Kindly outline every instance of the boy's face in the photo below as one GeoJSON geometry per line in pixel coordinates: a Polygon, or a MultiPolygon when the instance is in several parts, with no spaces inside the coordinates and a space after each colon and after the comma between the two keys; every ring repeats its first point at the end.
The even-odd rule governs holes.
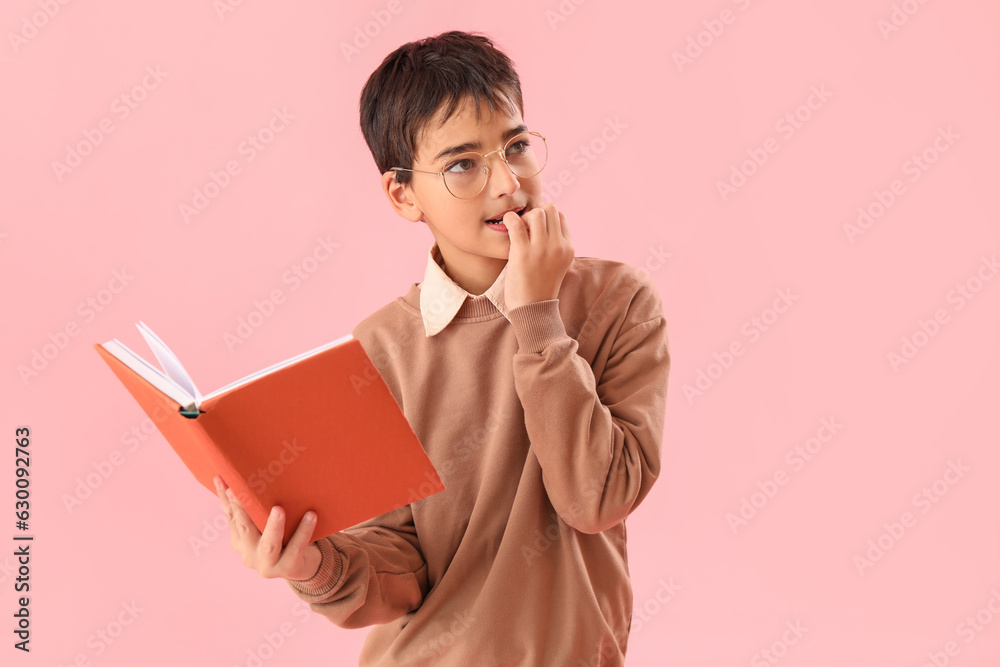
{"type": "Polygon", "coordinates": [[[436,239],[449,274],[461,284],[457,278],[496,277],[508,258],[511,242],[504,228],[486,224],[486,220],[500,218],[508,211],[524,209],[523,213],[540,205],[542,189],[540,174],[527,178],[516,178],[500,157],[499,151],[510,137],[526,129],[519,111],[512,115],[502,111],[492,112],[485,106],[478,120],[474,103],[466,100],[446,122],[431,121],[421,136],[412,168],[432,172],[444,171],[454,160],[454,154],[438,156],[458,146],[462,152],[473,151],[483,154],[498,151],[488,158],[489,178],[483,192],[471,199],[458,199],[448,191],[440,175],[413,172],[409,184],[402,186],[395,184],[392,171],[386,175],[386,189],[398,213],[407,219],[426,222],[436,239]]]}

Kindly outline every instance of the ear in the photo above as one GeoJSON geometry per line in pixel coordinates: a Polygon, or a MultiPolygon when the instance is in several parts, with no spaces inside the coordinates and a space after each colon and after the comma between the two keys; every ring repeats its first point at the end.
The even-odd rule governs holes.
{"type": "Polygon", "coordinates": [[[412,190],[409,186],[398,183],[396,179],[396,171],[390,170],[382,174],[382,187],[394,211],[402,217],[412,222],[417,222],[423,219],[423,212],[412,196],[412,190]]]}

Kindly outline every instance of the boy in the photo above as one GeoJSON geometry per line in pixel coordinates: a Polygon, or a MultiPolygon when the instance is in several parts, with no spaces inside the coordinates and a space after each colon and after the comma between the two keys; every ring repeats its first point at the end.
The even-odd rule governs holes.
{"type": "Polygon", "coordinates": [[[244,561],[265,577],[284,577],[297,595],[340,627],[374,626],[360,655],[360,665],[475,665],[623,665],[633,602],[627,566],[625,518],[647,495],[659,471],[669,357],[664,319],[657,290],[630,265],[588,257],[575,257],[564,215],[542,199],[540,173],[547,155],[544,138],[524,125],[520,83],[509,59],[481,35],[451,32],[402,46],[387,57],[366,83],[360,101],[362,131],[382,175],[382,186],[394,211],[408,221],[426,223],[434,236],[423,281],[361,322],[353,332],[368,352],[440,474],[446,490],[310,544],[314,519],[308,512],[282,551],[283,511],[275,507],[262,535],[219,479],[219,498],[230,520],[231,542],[244,561]]]}

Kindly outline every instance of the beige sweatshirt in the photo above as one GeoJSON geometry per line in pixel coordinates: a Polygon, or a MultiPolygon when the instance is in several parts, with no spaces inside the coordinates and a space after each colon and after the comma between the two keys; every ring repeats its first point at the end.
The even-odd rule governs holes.
{"type": "MultiPolygon", "coordinates": [[[[627,563],[625,519],[648,493],[659,472],[669,360],[665,322],[657,289],[634,266],[595,258],[576,257],[563,280],[558,298],[505,310],[500,287],[448,306],[455,292],[429,264],[426,280],[361,322],[353,332],[373,360],[448,489],[316,542],[323,557],[318,573],[309,580],[287,582],[314,610],[345,629],[373,625],[358,662],[363,666],[623,666],[633,601],[627,563]]],[[[432,246],[430,262],[440,257],[432,246]]],[[[350,664],[340,657],[332,665],[350,664]]]]}

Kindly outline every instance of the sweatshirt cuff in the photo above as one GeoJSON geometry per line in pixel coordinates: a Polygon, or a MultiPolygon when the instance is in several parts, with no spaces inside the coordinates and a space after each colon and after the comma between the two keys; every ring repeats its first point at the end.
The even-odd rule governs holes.
{"type": "Polygon", "coordinates": [[[308,580],[286,580],[292,588],[306,595],[317,596],[324,595],[335,588],[341,577],[343,566],[342,556],[328,537],[315,542],[321,552],[321,561],[317,573],[308,580]]]}
{"type": "Polygon", "coordinates": [[[551,344],[562,338],[567,336],[559,310],[559,299],[549,299],[519,306],[509,311],[509,319],[514,329],[516,337],[519,343],[519,353],[539,353],[551,344]]]}

